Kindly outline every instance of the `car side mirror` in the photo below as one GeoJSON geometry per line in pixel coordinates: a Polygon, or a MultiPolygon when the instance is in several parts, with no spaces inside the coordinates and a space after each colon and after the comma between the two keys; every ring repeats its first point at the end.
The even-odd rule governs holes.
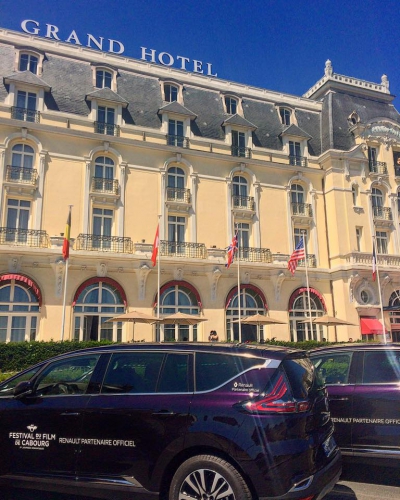
{"type": "Polygon", "coordinates": [[[13,393],[14,397],[18,399],[31,394],[33,393],[33,386],[31,382],[29,381],[20,381],[15,387],[13,391],[13,393]]]}

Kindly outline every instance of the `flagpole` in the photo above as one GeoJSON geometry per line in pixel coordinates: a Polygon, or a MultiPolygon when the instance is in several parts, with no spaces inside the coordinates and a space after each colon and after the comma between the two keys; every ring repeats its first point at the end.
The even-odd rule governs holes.
{"type": "MultiPolygon", "coordinates": [[[[63,302],[62,315],[61,336],[61,343],[64,339],[65,320],[66,312],[66,305],[67,283],[68,278],[69,260],[69,247],[68,249],[68,258],[66,259],[66,263],[64,281],[64,289],[63,302]]],[[[70,218],[72,207],[74,205],[69,205],[69,216],[68,218],[70,224],[71,222],[70,218]]],[[[68,236],[68,241],[70,238],[70,234],[66,236],[68,236]]],[[[70,232],[70,227],[69,230],[70,232]]],[[[68,244],[69,246],[69,241],[68,244]]]]}
{"type": "Polygon", "coordinates": [[[238,303],[239,323],[238,321],[239,329],[239,341],[241,344],[242,340],[241,316],[240,291],[240,256],[239,239],[238,228],[236,223],[236,227],[235,230],[237,234],[237,277],[238,299],[238,303]]]}
{"type": "Polygon", "coordinates": [[[306,281],[308,300],[309,312],[309,316],[311,331],[311,338],[308,340],[313,340],[313,328],[312,317],[311,308],[310,291],[309,287],[308,270],[308,258],[306,240],[306,236],[305,238],[306,231],[302,229],[303,238],[303,242],[305,254],[305,263],[306,281]]]}
{"type": "MultiPolygon", "coordinates": [[[[157,319],[161,318],[160,317],[160,286],[161,264],[160,260],[161,255],[161,251],[160,238],[159,238],[157,258],[157,292],[158,290],[157,297],[157,319]]],[[[161,343],[161,326],[159,322],[158,322],[157,326],[159,329],[159,339],[161,343]]],[[[161,215],[158,215],[158,231],[159,229],[160,222],[161,218],[161,215]]]]}
{"type": "Polygon", "coordinates": [[[378,290],[379,296],[381,314],[382,328],[382,333],[385,345],[387,342],[386,338],[386,334],[384,320],[383,305],[381,291],[380,280],[378,264],[377,252],[376,241],[376,236],[374,233],[373,238],[373,247],[375,255],[375,264],[377,279],[378,290]]]}

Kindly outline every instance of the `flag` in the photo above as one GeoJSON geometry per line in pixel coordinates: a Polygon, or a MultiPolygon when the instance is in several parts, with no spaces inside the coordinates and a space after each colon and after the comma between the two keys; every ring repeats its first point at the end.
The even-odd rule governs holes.
{"type": "Polygon", "coordinates": [[[228,259],[226,264],[225,265],[228,269],[234,260],[235,253],[238,251],[238,232],[236,231],[231,243],[227,249],[227,257],[228,259]]]}
{"type": "Polygon", "coordinates": [[[299,261],[303,259],[305,259],[305,252],[304,241],[303,236],[299,241],[288,262],[288,268],[293,275],[294,275],[295,272],[299,261]]]}
{"type": "Polygon", "coordinates": [[[65,230],[64,237],[62,252],[63,257],[65,261],[69,258],[70,238],[71,217],[71,209],[70,207],[68,216],[65,230]]]}
{"type": "Polygon", "coordinates": [[[377,267],[376,264],[377,264],[375,248],[375,244],[373,244],[373,248],[372,263],[372,277],[374,282],[376,279],[376,271],[377,267]]]}
{"type": "Polygon", "coordinates": [[[151,259],[153,264],[153,268],[156,265],[158,252],[159,242],[159,226],[158,224],[154,240],[153,246],[151,259]]]}

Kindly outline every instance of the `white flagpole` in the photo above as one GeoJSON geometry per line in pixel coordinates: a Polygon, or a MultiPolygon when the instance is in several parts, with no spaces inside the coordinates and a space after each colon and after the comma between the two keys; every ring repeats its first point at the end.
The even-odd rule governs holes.
{"type": "Polygon", "coordinates": [[[308,257],[307,252],[306,239],[305,235],[306,231],[302,230],[303,238],[303,242],[305,254],[305,263],[306,281],[308,300],[309,312],[309,316],[311,332],[311,338],[308,340],[313,340],[313,328],[312,317],[311,308],[310,291],[309,287],[308,270],[308,257]]]}
{"type": "MultiPolygon", "coordinates": [[[[161,255],[160,232],[160,225],[161,215],[158,215],[158,242],[157,263],[157,291],[158,289],[157,298],[157,319],[161,318],[160,317],[160,284],[161,264],[160,260],[161,255]]],[[[159,339],[161,343],[161,326],[159,322],[158,321],[156,328],[158,327],[159,331],[159,339]]]]}
{"type": "MultiPolygon", "coordinates": [[[[69,246],[68,249],[68,257],[66,261],[66,264],[64,280],[64,291],[63,302],[62,315],[61,336],[61,341],[65,340],[64,339],[65,322],[66,310],[66,304],[67,282],[68,278],[69,258],[69,246]]],[[[67,222],[69,221],[69,226],[68,245],[70,245],[71,220],[70,216],[72,208],[73,205],[69,205],[69,214],[67,222]]]]}
{"type": "Polygon", "coordinates": [[[381,314],[382,327],[382,331],[383,339],[385,344],[387,343],[386,336],[385,326],[384,322],[384,318],[383,307],[381,291],[380,280],[378,265],[377,249],[376,244],[376,236],[374,233],[373,238],[373,245],[375,252],[375,260],[376,258],[375,265],[376,273],[377,277],[377,281],[379,297],[381,314]]]}

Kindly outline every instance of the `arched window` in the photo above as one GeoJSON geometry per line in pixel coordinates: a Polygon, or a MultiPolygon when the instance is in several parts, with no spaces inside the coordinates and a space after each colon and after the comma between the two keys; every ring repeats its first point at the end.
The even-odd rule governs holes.
{"type": "Polygon", "coordinates": [[[183,169],[179,167],[171,167],[168,169],[167,182],[167,201],[175,201],[190,202],[190,193],[188,189],[185,189],[185,173],[183,169]]]}
{"type": "Polygon", "coordinates": [[[233,206],[235,208],[248,208],[250,203],[248,193],[248,183],[246,178],[242,176],[233,176],[232,186],[233,206]]]}
{"type": "Polygon", "coordinates": [[[21,55],[20,53],[19,66],[19,71],[24,71],[28,70],[34,74],[38,74],[38,64],[39,60],[37,56],[29,53],[22,53],[21,55]]]}
{"type": "Polygon", "coordinates": [[[304,189],[302,185],[295,183],[294,182],[291,186],[291,200],[292,204],[304,204],[305,200],[304,193],[304,189]]]}
{"type": "MultiPolygon", "coordinates": [[[[166,286],[161,289],[160,300],[160,315],[165,316],[179,312],[191,315],[200,315],[200,310],[199,297],[193,288],[184,284],[171,284],[171,286],[166,286]]],[[[198,332],[197,325],[168,324],[157,326],[157,341],[198,341],[198,332]]]]}
{"type": "Polygon", "coordinates": [[[114,162],[111,158],[100,156],[95,159],[94,173],[93,186],[92,186],[95,191],[105,192],[112,193],[116,193],[118,189],[117,181],[118,180],[114,179],[115,175],[115,167],[114,162]]]}
{"type": "Polygon", "coordinates": [[[112,80],[113,76],[111,72],[101,69],[97,70],[96,71],[96,87],[99,88],[112,88],[112,80]]]}
{"type": "Polygon", "coordinates": [[[32,147],[26,144],[17,144],[13,146],[12,151],[11,165],[7,169],[7,180],[26,182],[31,182],[33,179],[34,150],[32,147]]]}
{"type": "MultiPolygon", "coordinates": [[[[239,330],[239,310],[238,291],[236,287],[230,291],[227,297],[226,304],[226,323],[227,341],[247,342],[256,341],[262,342],[265,340],[263,326],[257,330],[257,326],[241,323],[239,330]]],[[[241,285],[240,290],[240,317],[250,316],[256,314],[264,314],[267,308],[265,298],[261,290],[253,286],[247,285],[241,285]]]]}
{"type": "Polygon", "coordinates": [[[282,125],[290,125],[291,119],[290,121],[291,116],[291,112],[289,109],[285,108],[280,108],[279,111],[282,125]]]}
{"type": "Polygon", "coordinates": [[[375,207],[382,207],[384,204],[384,196],[381,190],[373,187],[372,190],[372,206],[375,207]]]}
{"type": "Polygon", "coordinates": [[[32,341],[36,340],[37,331],[39,319],[39,298],[29,284],[12,279],[1,282],[0,291],[0,342],[15,342],[32,341]]]}
{"type": "Polygon", "coordinates": [[[233,115],[237,113],[238,104],[238,100],[236,98],[228,96],[226,96],[224,102],[225,100],[225,103],[226,113],[229,114],[233,115]]]}
{"type": "Polygon", "coordinates": [[[352,186],[352,196],[353,206],[356,207],[358,202],[358,186],[354,184],[352,186]]]}
{"type": "Polygon", "coordinates": [[[297,342],[309,340],[317,340],[322,341],[323,337],[323,325],[312,324],[312,332],[311,330],[310,313],[311,315],[311,319],[321,316],[325,313],[325,306],[322,298],[319,293],[314,290],[310,290],[308,295],[308,288],[302,288],[295,291],[292,295],[289,308],[290,330],[291,341],[297,342]]]}
{"type": "Polygon", "coordinates": [[[122,295],[123,291],[111,282],[102,281],[100,277],[99,280],[89,280],[86,286],[78,290],[78,295],[74,301],[74,340],[80,341],[99,340],[122,341],[122,322],[114,322],[106,323],[107,320],[119,314],[124,313],[125,309],[124,301],[122,295]]]}

